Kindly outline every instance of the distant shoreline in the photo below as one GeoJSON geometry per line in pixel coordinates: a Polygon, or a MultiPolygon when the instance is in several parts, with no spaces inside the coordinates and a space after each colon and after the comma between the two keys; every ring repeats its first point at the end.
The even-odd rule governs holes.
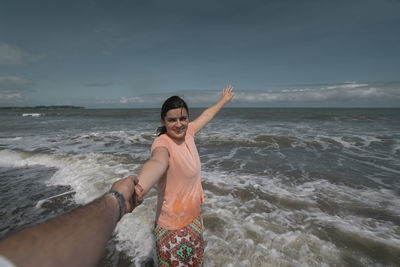
{"type": "Polygon", "coordinates": [[[62,110],[79,109],[86,109],[86,107],[77,106],[61,105],[53,105],[51,106],[34,106],[16,107],[0,107],[0,110],[62,110]]]}
{"type": "MultiPolygon", "coordinates": [[[[55,105],[51,106],[36,106],[14,107],[0,107],[0,110],[134,110],[141,109],[139,110],[148,109],[154,109],[159,110],[159,107],[89,107],[61,105],[55,105]]],[[[251,107],[245,106],[233,106],[229,107],[224,107],[224,109],[276,109],[285,109],[289,110],[302,109],[314,109],[327,110],[331,109],[352,110],[356,109],[357,110],[391,110],[396,109],[397,111],[400,107],[362,107],[364,106],[356,107],[328,107],[330,106],[321,107],[317,106],[313,107],[303,107],[299,106],[287,107],[272,106],[268,107],[258,106],[251,107]]],[[[203,107],[199,106],[194,106],[189,109],[206,109],[206,106],[203,107]]]]}

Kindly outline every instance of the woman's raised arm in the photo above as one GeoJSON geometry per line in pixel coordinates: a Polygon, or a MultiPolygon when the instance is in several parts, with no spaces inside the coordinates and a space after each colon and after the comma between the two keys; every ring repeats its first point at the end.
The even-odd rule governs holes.
{"type": "Polygon", "coordinates": [[[222,92],[220,100],[214,105],[207,109],[197,118],[193,121],[194,124],[196,129],[196,133],[198,132],[206,126],[208,122],[210,122],[213,118],[223,106],[229,102],[230,102],[234,95],[232,92],[233,88],[232,86],[228,86],[222,90],[222,92]]]}

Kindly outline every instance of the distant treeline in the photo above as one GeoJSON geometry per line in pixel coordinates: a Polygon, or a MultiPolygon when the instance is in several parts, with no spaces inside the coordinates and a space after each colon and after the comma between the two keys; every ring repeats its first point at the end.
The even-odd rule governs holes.
{"type": "Polygon", "coordinates": [[[76,106],[64,105],[59,105],[45,106],[41,105],[43,106],[35,106],[31,107],[27,106],[23,107],[0,107],[0,110],[57,110],[74,109],[85,109],[85,107],[76,106]]]}

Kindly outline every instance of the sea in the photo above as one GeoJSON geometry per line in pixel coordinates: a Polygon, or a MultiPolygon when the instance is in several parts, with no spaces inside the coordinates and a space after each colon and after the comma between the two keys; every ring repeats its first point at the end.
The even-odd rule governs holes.
{"type": "MultiPolygon", "coordinates": [[[[204,266],[400,266],[400,109],[260,108],[224,108],[195,138],[202,164],[202,180],[205,196],[202,212],[205,229],[204,266]]],[[[160,121],[159,109],[74,109],[68,110],[0,110],[0,239],[27,227],[72,210],[101,196],[110,189],[112,183],[128,175],[137,174],[150,155],[150,148],[160,121]],[[37,113],[37,116],[23,116],[24,113],[37,113]]],[[[122,218],[112,235],[99,266],[154,266],[154,241],[152,236],[157,198],[154,187],[146,197],[143,204],[122,218]]],[[[195,119],[204,109],[190,109],[190,118],[195,119]]]]}

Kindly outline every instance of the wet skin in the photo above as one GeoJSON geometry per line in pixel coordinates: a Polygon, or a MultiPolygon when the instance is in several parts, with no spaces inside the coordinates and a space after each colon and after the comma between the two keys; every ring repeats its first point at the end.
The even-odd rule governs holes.
{"type": "Polygon", "coordinates": [[[168,111],[162,123],[166,128],[168,136],[175,140],[176,142],[180,143],[184,142],[186,133],[188,126],[189,122],[189,118],[187,110],[184,108],[175,108],[177,109],[172,109],[168,111]]]}

